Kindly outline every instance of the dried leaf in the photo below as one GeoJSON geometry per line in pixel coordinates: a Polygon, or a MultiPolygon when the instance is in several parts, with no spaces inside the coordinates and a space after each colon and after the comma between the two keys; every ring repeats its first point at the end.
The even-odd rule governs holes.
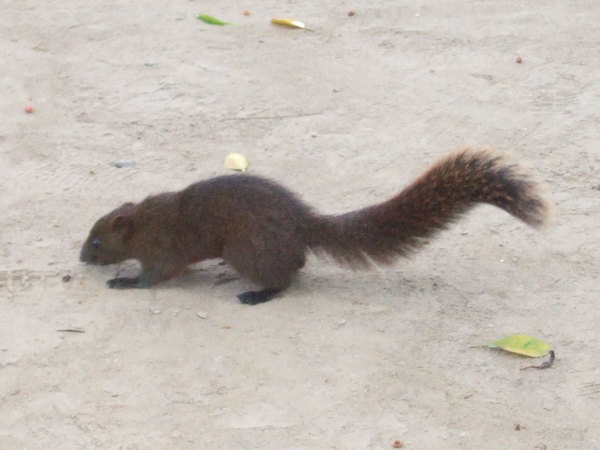
{"type": "Polygon", "coordinates": [[[304,29],[306,25],[302,22],[297,20],[286,18],[274,18],[270,21],[275,24],[282,25],[290,27],[304,29]]]}
{"type": "Polygon", "coordinates": [[[520,370],[533,369],[546,369],[551,368],[553,364],[555,359],[555,353],[552,349],[551,351],[550,349],[549,354],[550,355],[548,360],[539,365],[532,365],[521,368],[520,370]]]}
{"type": "Polygon", "coordinates": [[[222,21],[212,16],[204,14],[201,14],[196,18],[208,24],[215,25],[221,25],[219,26],[228,25],[232,23],[222,21]]]}
{"type": "Polygon", "coordinates": [[[549,344],[544,341],[528,335],[519,334],[500,339],[488,345],[492,348],[499,348],[506,351],[532,357],[541,357],[547,355],[550,350],[549,344]]]}

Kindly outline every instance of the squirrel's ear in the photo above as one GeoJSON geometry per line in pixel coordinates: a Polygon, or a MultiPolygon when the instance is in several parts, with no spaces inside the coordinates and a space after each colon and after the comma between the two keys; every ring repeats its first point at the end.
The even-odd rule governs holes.
{"type": "Polygon", "coordinates": [[[133,224],[130,217],[121,215],[117,215],[109,222],[109,226],[115,231],[122,235],[125,239],[129,239],[133,232],[133,224]]]}

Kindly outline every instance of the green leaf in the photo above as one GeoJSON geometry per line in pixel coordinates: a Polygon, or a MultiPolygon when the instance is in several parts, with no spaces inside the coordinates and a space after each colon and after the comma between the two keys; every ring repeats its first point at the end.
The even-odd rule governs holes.
{"type": "Polygon", "coordinates": [[[506,351],[532,357],[541,357],[547,355],[550,350],[549,344],[544,341],[528,335],[519,334],[500,339],[488,345],[491,348],[499,348],[506,351]]]}
{"type": "Polygon", "coordinates": [[[196,18],[208,24],[214,25],[218,25],[222,26],[225,25],[229,25],[230,23],[222,21],[212,16],[204,14],[201,14],[196,18]]]}

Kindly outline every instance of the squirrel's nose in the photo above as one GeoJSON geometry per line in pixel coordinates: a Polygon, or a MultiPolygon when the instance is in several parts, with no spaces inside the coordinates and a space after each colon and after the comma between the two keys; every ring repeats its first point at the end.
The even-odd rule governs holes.
{"type": "Polygon", "coordinates": [[[89,260],[89,254],[87,250],[85,244],[81,249],[79,258],[81,262],[88,262],[89,260]]]}

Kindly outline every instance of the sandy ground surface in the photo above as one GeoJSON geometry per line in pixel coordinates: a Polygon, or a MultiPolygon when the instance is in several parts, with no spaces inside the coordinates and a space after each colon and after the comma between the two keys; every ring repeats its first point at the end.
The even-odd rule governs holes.
{"type": "Polygon", "coordinates": [[[63,1],[3,0],[0,5],[0,441],[1,449],[46,448],[390,448],[396,439],[413,449],[451,448],[572,449],[600,448],[600,260],[600,108],[600,3],[594,1],[424,1],[383,0],[375,2],[261,1],[245,4],[180,0],[67,2],[63,1]],[[240,306],[234,295],[250,287],[244,280],[214,285],[232,270],[211,261],[160,288],[144,291],[112,291],[104,283],[111,276],[136,272],[135,264],[90,268],[78,263],[78,251],[95,219],[122,203],[225,172],[223,157],[234,150],[248,155],[252,171],[282,181],[322,212],[343,212],[387,198],[452,149],[468,144],[495,148],[525,162],[547,183],[557,216],[540,234],[493,207],[480,207],[415,257],[372,272],[353,273],[313,256],[284,297],[257,307],[240,306]],[[551,370],[518,370],[533,361],[487,349],[469,348],[515,333],[529,333],[549,341],[558,356],[551,370]],[[303,19],[314,32],[280,28],[268,22],[278,16],[303,19]],[[194,18],[203,12],[237,23],[228,27],[209,26],[194,18]],[[134,162],[133,167],[113,167],[118,160],[134,162]],[[74,327],[86,333],[58,332],[74,327]]]}

